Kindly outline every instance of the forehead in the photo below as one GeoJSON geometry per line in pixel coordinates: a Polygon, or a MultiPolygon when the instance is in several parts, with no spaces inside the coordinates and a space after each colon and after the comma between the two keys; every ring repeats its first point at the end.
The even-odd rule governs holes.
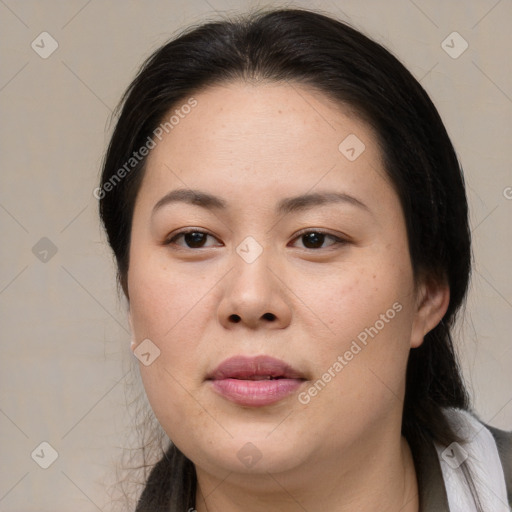
{"type": "Polygon", "coordinates": [[[255,193],[263,187],[272,187],[272,191],[302,194],[320,182],[323,188],[335,188],[341,184],[347,187],[357,186],[365,188],[382,187],[387,180],[381,161],[381,155],[376,136],[368,125],[343,106],[314,89],[300,84],[282,83],[257,83],[232,82],[204,89],[193,95],[194,108],[179,109],[191,101],[186,97],[164,118],[164,122],[174,114],[172,126],[170,122],[148,157],[144,187],[156,194],[177,186],[197,188],[198,183],[213,189],[223,188],[227,193],[243,187],[255,193]]]}
{"type": "MultiPolygon", "coordinates": [[[[338,156],[338,144],[346,136],[355,131],[369,146],[374,145],[376,138],[369,127],[348,107],[332,100],[317,90],[301,84],[266,82],[261,83],[232,82],[207,88],[193,95],[197,105],[179,119],[173,115],[175,124],[167,130],[168,147],[182,147],[185,142],[190,149],[200,144],[203,148],[215,153],[215,148],[227,150],[229,146],[240,150],[245,142],[252,141],[251,146],[246,146],[246,150],[254,153],[265,144],[267,152],[286,148],[300,156],[303,152],[324,154],[325,149],[333,156],[338,156]]],[[[181,110],[189,99],[184,98],[169,114],[181,110]]]]}

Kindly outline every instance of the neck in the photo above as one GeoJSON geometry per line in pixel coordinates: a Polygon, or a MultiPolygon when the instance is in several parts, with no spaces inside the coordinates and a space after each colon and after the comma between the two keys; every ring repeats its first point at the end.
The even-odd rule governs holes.
{"type": "Polygon", "coordinates": [[[403,436],[393,439],[386,435],[387,439],[377,438],[378,442],[370,443],[366,440],[361,440],[360,446],[353,447],[350,454],[336,455],[329,460],[325,458],[302,466],[284,474],[265,474],[237,475],[231,473],[222,480],[196,467],[198,486],[196,497],[196,512],[238,512],[242,510],[249,512],[295,512],[299,511],[318,512],[327,510],[335,512],[353,512],[363,510],[367,512],[419,512],[417,483],[413,460],[408,444],[403,436]]]}

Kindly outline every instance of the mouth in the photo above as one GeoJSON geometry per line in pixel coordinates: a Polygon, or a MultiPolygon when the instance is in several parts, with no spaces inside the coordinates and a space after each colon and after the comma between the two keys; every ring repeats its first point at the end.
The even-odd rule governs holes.
{"type": "Polygon", "coordinates": [[[303,374],[283,361],[267,356],[248,357],[240,356],[235,356],[224,361],[205,379],[210,382],[213,390],[224,398],[239,405],[255,407],[269,405],[280,401],[297,391],[306,380],[303,374]]]}

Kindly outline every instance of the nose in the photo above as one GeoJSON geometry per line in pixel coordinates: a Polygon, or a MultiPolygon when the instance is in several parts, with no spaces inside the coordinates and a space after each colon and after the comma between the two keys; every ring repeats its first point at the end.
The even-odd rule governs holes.
{"type": "Polygon", "coordinates": [[[220,323],[227,329],[246,327],[252,329],[264,328],[269,329],[283,329],[290,324],[292,314],[287,295],[287,289],[279,275],[278,266],[269,249],[265,249],[255,261],[247,261],[236,253],[233,256],[234,267],[225,280],[217,312],[220,323]]]}

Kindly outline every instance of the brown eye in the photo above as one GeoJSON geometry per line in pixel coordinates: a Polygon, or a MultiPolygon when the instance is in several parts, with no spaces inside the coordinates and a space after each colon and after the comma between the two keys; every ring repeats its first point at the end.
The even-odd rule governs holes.
{"type": "Polygon", "coordinates": [[[305,247],[310,248],[318,248],[322,246],[325,240],[325,235],[322,233],[312,232],[301,236],[305,247]]]}
{"type": "Polygon", "coordinates": [[[336,245],[340,245],[346,243],[346,241],[340,238],[330,234],[319,231],[310,231],[300,234],[295,240],[301,240],[304,248],[309,249],[321,249],[330,247],[336,245]],[[324,245],[327,239],[332,241],[328,245],[324,245]]]}
{"type": "Polygon", "coordinates": [[[213,236],[205,232],[197,230],[188,230],[177,234],[172,237],[167,241],[166,240],[166,245],[174,244],[184,248],[193,249],[197,249],[205,247],[207,248],[213,245],[206,245],[208,237],[214,238],[213,236]],[[181,243],[176,242],[181,239],[184,241],[181,243]]]}
{"type": "Polygon", "coordinates": [[[204,233],[200,232],[192,232],[184,234],[183,238],[188,247],[193,248],[203,247],[208,235],[204,233]]]}

